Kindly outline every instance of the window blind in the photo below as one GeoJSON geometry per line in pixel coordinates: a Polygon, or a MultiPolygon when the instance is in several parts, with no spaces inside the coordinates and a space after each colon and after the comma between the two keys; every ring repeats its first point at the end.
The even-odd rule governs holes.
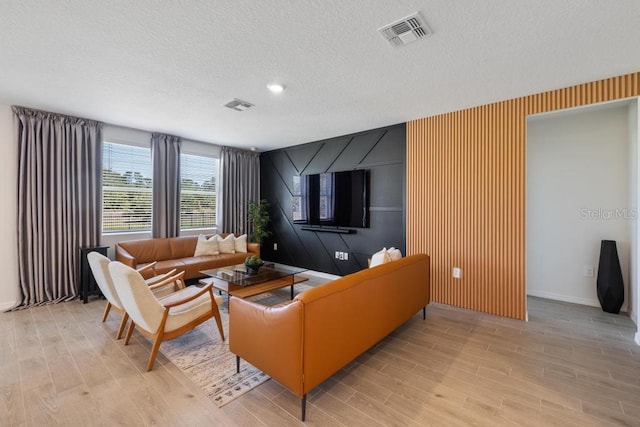
{"type": "Polygon", "coordinates": [[[181,180],[180,224],[182,229],[212,228],[216,227],[217,189],[218,170],[219,162],[218,158],[182,153],[181,158],[180,168],[181,180]]]}
{"type": "Polygon", "coordinates": [[[103,180],[102,184],[103,194],[103,233],[135,231],[150,231],[152,218],[152,171],[150,149],[141,147],[109,142],[105,141],[103,147],[103,180]]]}

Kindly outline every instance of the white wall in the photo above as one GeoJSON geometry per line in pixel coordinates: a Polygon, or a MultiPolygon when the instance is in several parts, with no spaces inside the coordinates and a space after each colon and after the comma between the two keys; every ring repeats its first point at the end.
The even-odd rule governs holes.
{"type": "Polygon", "coordinates": [[[638,125],[638,100],[636,99],[628,106],[629,146],[629,204],[636,209],[636,214],[633,218],[629,220],[630,234],[630,281],[627,299],[629,303],[628,310],[631,319],[638,325],[638,309],[640,301],[638,298],[638,280],[640,263],[638,261],[640,254],[638,250],[638,219],[637,215],[638,211],[638,194],[640,187],[638,183],[639,178],[638,171],[639,162],[638,125]]]}
{"type": "Polygon", "coordinates": [[[637,191],[629,181],[633,170],[630,166],[629,106],[595,109],[584,109],[565,114],[555,114],[529,120],[527,126],[527,293],[531,295],[589,305],[598,306],[596,283],[600,244],[603,239],[616,240],[625,284],[625,302],[621,310],[626,311],[629,306],[630,250],[633,212],[629,195],[631,190],[637,191]],[[585,277],[584,266],[593,266],[593,277],[585,277]]]}
{"type": "Polygon", "coordinates": [[[13,114],[10,106],[0,105],[0,150],[2,154],[0,158],[0,200],[4,200],[3,207],[0,211],[0,271],[2,271],[2,280],[0,280],[0,311],[13,307],[19,302],[19,288],[17,254],[17,166],[18,153],[13,130],[13,114]]]}
{"type": "MultiPolygon", "coordinates": [[[[632,262],[636,267],[634,274],[634,281],[632,278],[632,285],[630,291],[630,300],[632,304],[630,311],[631,318],[636,324],[637,328],[637,332],[635,336],[635,342],[640,346],[640,285],[639,281],[640,271],[640,251],[637,244],[640,240],[640,227],[638,227],[638,217],[634,222],[635,227],[633,237],[636,243],[632,258],[632,262]]],[[[635,175],[633,184],[635,188],[636,209],[638,206],[640,190],[640,173],[638,169],[640,162],[640,98],[636,98],[631,105],[629,109],[629,115],[630,137],[631,145],[635,145],[635,157],[630,161],[635,163],[635,175]]]]}

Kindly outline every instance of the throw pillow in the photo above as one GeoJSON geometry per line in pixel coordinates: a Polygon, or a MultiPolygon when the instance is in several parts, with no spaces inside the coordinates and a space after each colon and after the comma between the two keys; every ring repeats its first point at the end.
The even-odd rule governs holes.
{"type": "Polygon", "coordinates": [[[204,235],[200,234],[198,238],[194,256],[218,255],[219,253],[217,235],[212,237],[208,239],[204,235]]]}
{"type": "Polygon", "coordinates": [[[378,252],[377,252],[372,256],[370,265],[368,266],[371,268],[380,265],[384,264],[391,261],[391,257],[388,253],[386,248],[383,248],[383,249],[378,252]]]}
{"type": "Polygon", "coordinates": [[[247,234],[244,234],[234,239],[234,248],[236,253],[247,253],[247,234]]]}
{"type": "Polygon", "coordinates": [[[219,252],[223,254],[226,253],[235,253],[235,237],[233,234],[229,234],[226,238],[223,239],[222,237],[218,235],[217,238],[218,238],[219,252]]]}
{"type": "Polygon", "coordinates": [[[400,250],[393,247],[392,247],[387,250],[387,251],[392,261],[398,260],[402,258],[402,254],[400,250]]]}

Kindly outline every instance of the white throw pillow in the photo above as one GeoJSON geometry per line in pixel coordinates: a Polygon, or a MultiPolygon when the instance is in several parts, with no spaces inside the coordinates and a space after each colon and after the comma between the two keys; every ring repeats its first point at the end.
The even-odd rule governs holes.
{"type": "Polygon", "coordinates": [[[402,258],[402,254],[400,250],[393,247],[392,247],[387,250],[387,251],[392,261],[398,260],[402,258]]]}
{"type": "Polygon", "coordinates": [[[216,235],[208,239],[204,235],[200,234],[198,238],[194,256],[218,255],[219,253],[218,241],[216,235]]]}
{"type": "Polygon", "coordinates": [[[234,242],[234,246],[236,254],[237,253],[247,253],[247,234],[244,234],[238,237],[235,237],[234,242]]]}
{"type": "Polygon", "coordinates": [[[384,264],[391,261],[391,257],[388,253],[386,248],[384,248],[378,252],[374,253],[371,259],[370,268],[380,265],[384,264]]]}
{"type": "Polygon", "coordinates": [[[229,234],[226,238],[223,239],[222,237],[218,235],[217,237],[218,239],[219,251],[221,254],[230,253],[235,253],[235,237],[233,234],[229,234]]]}

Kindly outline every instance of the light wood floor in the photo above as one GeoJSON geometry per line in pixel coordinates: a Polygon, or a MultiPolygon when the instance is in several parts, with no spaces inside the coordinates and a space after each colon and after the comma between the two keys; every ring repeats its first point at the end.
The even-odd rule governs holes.
{"type": "MultiPolygon", "coordinates": [[[[640,425],[640,348],[632,342],[636,328],[628,317],[603,314],[599,309],[530,298],[528,323],[431,303],[425,322],[419,314],[309,394],[306,425],[488,425],[580,425],[640,425]]],[[[0,425],[167,425],[201,426],[210,425],[299,425],[299,399],[271,380],[222,408],[221,410],[161,354],[152,373],[145,372],[150,343],[138,334],[127,348],[112,339],[119,320],[113,314],[105,325],[99,321],[105,302],[96,299],[85,305],[78,301],[0,314],[0,425]]]]}

